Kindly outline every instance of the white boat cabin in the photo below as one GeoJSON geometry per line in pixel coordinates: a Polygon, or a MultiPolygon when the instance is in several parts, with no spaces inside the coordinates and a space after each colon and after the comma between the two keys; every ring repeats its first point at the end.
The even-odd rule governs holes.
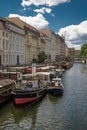
{"type": "Polygon", "coordinates": [[[52,85],[56,87],[60,87],[63,86],[61,82],[61,78],[53,78],[52,81],[52,85]]]}

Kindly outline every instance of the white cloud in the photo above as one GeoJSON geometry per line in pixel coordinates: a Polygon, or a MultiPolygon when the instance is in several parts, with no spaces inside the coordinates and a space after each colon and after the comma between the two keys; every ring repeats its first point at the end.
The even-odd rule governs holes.
{"type": "Polygon", "coordinates": [[[56,16],[52,13],[51,15],[54,17],[56,16]]]}
{"type": "Polygon", "coordinates": [[[78,25],[71,25],[60,29],[58,33],[62,36],[66,37],[65,38],[65,40],[68,46],[71,47],[75,47],[76,49],[80,48],[83,43],[87,43],[87,20],[82,22],[78,25]]]}
{"type": "Polygon", "coordinates": [[[49,6],[55,6],[63,3],[70,2],[70,0],[46,0],[46,4],[49,6]]]}
{"type": "Polygon", "coordinates": [[[21,5],[24,7],[27,6],[36,5],[34,6],[44,5],[45,3],[45,1],[43,0],[22,0],[22,1],[21,5]]]}
{"type": "Polygon", "coordinates": [[[44,14],[46,12],[47,13],[51,13],[52,9],[44,7],[43,8],[37,9],[34,10],[34,12],[40,13],[44,14]]]}
{"type": "Polygon", "coordinates": [[[25,22],[33,26],[38,29],[44,28],[48,26],[50,24],[48,22],[42,14],[37,14],[37,15],[33,17],[32,16],[26,17],[28,16],[21,16],[17,14],[9,14],[9,17],[18,17],[25,22]]]}
{"type": "Polygon", "coordinates": [[[21,4],[23,7],[33,5],[37,6],[42,5],[54,6],[58,5],[62,3],[70,2],[70,0],[22,0],[22,3],[21,4]]]}

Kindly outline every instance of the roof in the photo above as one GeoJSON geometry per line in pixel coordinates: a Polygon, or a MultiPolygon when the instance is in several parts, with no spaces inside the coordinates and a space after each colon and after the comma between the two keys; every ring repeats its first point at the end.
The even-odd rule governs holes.
{"type": "Polygon", "coordinates": [[[56,67],[54,66],[44,66],[46,67],[41,67],[40,69],[44,70],[47,69],[51,69],[56,67]]]}
{"type": "Polygon", "coordinates": [[[24,29],[25,28],[27,28],[34,32],[39,34],[38,30],[34,27],[21,20],[20,18],[16,17],[10,17],[12,18],[7,18],[8,21],[10,21],[15,24],[19,26],[24,29]]]}
{"type": "Polygon", "coordinates": [[[0,88],[4,87],[2,86],[7,86],[7,85],[12,83],[14,81],[10,79],[0,79],[0,88]]]}
{"type": "Polygon", "coordinates": [[[24,74],[21,76],[26,77],[32,77],[38,75],[36,73],[34,74],[30,73],[32,74],[24,74]]]}
{"type": "Polygon", "coordinates": [[[50,72],[38,72],[35,74],[40,75],[44,75],[42,76],[46,75],[49,76],[50,74],[50,72]]]}
{"type": "Polygon", "coordinates": [[[21,72],[9,71],[4,71],[0,72],[2,74],[19,74],[21,72]]]}
{"type": "Polygon", "coordinates": [[[61,78],[54,78],[51,80],[56,81],[61,81],[61,78]]]}

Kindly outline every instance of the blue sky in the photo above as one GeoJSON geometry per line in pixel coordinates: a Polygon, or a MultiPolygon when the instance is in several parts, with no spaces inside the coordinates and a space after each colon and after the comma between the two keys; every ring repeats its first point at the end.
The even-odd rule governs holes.
{"type": "Polygon", "coordinates": [[[70,47],[74,47],[78,50],[83,43],[87,43],[87,10],[86,8],[87,4],[87,0],[49,0],[0,0],[0,16],[5,18],[10,17],[18,17],[36,28],[39,29],[47,27],[55,32],[56,32],[65,37],[66,44],[70,47]]]}

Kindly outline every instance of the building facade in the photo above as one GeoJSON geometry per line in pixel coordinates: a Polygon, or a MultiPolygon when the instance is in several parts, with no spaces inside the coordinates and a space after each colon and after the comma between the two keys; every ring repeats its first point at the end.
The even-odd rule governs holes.
{"type": "Polygon", "coordinates": [[[9,31],[10,31],[9,36],[9,65],[21,65],[25,64],[25,33],[23,29],[16,25],[11,22],[7,21],[6,26],[9,31]]]}
{"type": "Polygon", "coordinates": [[[47,60],[50,61],[55,61],[55,45],[54,47],[55,43],[55,35],[52,31],[47,28],[39,30],[44,34],[45,43],[44,48],[44,52],[45,52],[47,56],[47,60]]]}
{"type": "Polygon", "coordinates": [[[25,32],[26,36],[25,40],[26,38],[25,52],[25,59],[26,59],[25,63],[28,64],[32,62],[33,61],[35,61],[36,63],[37,59],[37,56],[40,50],[39,49],[39,32],[35,29],[33,27],[29,28],[31,27],[29,26],[26,27],[25,25],[25,32]]]}
{"type": "Polygon", "coordinates": [[[2,18],[0,18],[0,66],[3,65],[9,65],[9,39],[10,35],[9,34],[10,32],[9,31],[6,27],[6,20],[2,18]]]}
{"type": "Polygon", "coordinates": [[[3,65],[11,65],[9,66],[16,65],[31,64],[32,61],[37,61],[38,59],[38,55],[39,53],[44,51],[47,56],[47,61],[51,62],[54,61],[59,61],[68,55],[68,50],[66,45],[64,39],[57,34],[51,30],[47,28],[39,30],[38,30],[30,25],[24,22],[18,18],[8,18],[6,19],[0,18],[0,66],[3,65]]]}
{"type": "Polygon", "coordinates": [[[51,30],[47,28],[40,30],[41,31],[48,37],[45,37],[45,42],[46,40],[45,47],[45,52],[49,58],[48,57],[48,61],[50,58],[50,61],[58,61],[64,58],[65,56],[65,43],[64,39],[57,34],[56,34],[51,30]]]}
{"type": "Polygon", "coordinates": [[[0,31],[0,64],[5,66],[10,65],[8,66],[23,64],[25,63],[25,56],[24,58],[25,52],[25,37],[24,37],[25,35],[24,30],[12,23],[5,19],[1,18],[0,21],[0,26],[1,24],[0,31]]]}
{"type": "Polygon", "coordinates": [[[25,32],[25,64],[30,64],[33,60],[37,60],[37,56],[39,52],[39,33],[37,29],[24,22],[18,18],[8,18],[8,20],[14,23],[22,28],[25,32]]]}

